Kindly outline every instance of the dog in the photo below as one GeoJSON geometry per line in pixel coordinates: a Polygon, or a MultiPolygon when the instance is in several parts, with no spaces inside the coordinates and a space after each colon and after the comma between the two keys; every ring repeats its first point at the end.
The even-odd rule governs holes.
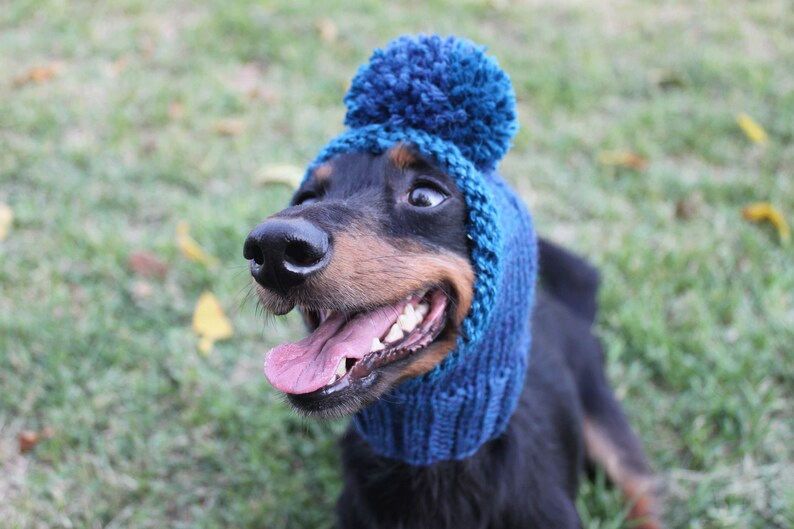
{"type": "MultiPolygon", "coordinates": [[[[345,485],[336,508],[340,528],[581,528],[574,502],[584,470],[598,465],[627,499],[634,528],[659,529],[655,480],[638,440],[606,380],[603,349],[592,329],[597,313],[599,274],[587,261],[544,238],[535,238],[530,223],[497,232],[474,223],[508,217],[504,204],[494,209],[472,198],[480,177],[497,193],[505,192],[510,209],[524,211],[506,184],[488,175],[489,164],[481,163],[482,142],[476,142],[478,151],[467,151],[467,143],[442,135],[442,142],[411,127],[405,139],[388,144],[395,135],[392,128],[368,128],[348,118],[362,144],[343,136],[310,167],[290,206],[253,228],[243,246],[260,302],[270,312],[283,315],[297,306],[311,334],[301,341],[273,348],[265,360],[265,375],[301,415],[323,418],[355,416],[341,443],[345,485]],[[377,148],[358,148],[379,133],[377,148]],[[500,258],[500,271],[488,267],[500,258]],[[488,243],[504,238],[489,251],[488,243]]],[[[384,76],[382,61],[411,55],[411,73],[427,51],[429,64],[453,64],[486,61],[480,49],[460,40],[420,36],[395,41],[384,54],[372,56],[372,75],[384,76]]],[[[350,116],[357,108],[350,95],[363,83],[361,70],[347,98],[350,116]]]]}

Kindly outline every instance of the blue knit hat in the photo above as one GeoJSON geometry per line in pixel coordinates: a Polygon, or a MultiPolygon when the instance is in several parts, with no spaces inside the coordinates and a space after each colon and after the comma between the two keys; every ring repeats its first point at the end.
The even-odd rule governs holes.
{"type": "Polygon", "coordinates": [[[481,48],[464,39],[422,36],[401,36],[373,54],[369,63],[360,68],[346,96],[348,130],[330,142],[310,166],[310,170],[340,154],[353,152],[379,154],[400,142],[408,143],[452,177],[466,199],[470,256],[476,275],[472,306],[464,321],[456,348],[433,371],[404,383],[354,417],[358,430],[379,453],[419,466],[439,461],[465,458],[505,430],[522,390],[530,343],[530,316],[537,270],[536,239],[531,217],[512,189],[494,172],[517,130],[514,93],[508,76],[481,48]]]}

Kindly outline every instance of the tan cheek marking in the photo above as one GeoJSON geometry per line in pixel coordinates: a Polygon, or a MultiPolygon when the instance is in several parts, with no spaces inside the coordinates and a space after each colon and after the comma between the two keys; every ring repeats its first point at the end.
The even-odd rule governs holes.
{"type": "Polygon", "coordinates": [[[365,306],[380,305],[398,301],[408,293],[432,284],[446,284],[451,286],[457,302],[453,319],[456,326],[462,322],[471,305],[473,293],[474,271],[467,259],[449,252],[430,253],[415,242],[400,240],[395,242],[399,248],[387,242],[381,237],[367,230],[352,229],[336,236],[334,243],[334,256],[328,266],[317,279],[316,288],[327,295],[335,293],[341,297],[339,301],[350,306],[365,306]]]}
{"type": "Polygon", "coordinates": [[[443,361],[456,344],[457,336],[457,332],[451,332],[448,337],[441,340],[436,341],[427,352],[418,359],[409,365],[400,375],[399,382],[409,379],[417,377],[430,371],[443,361]]]}
{"type": "Polygon", "coordinates": [[[320,184],[324,184],[329,179],[332,172],[332,167],[330,163],[325,163],[314,170],[314,175],[319,185],[320,184]]]}
{"type": "Polygon", "coordinates": [[[415,163],[419,160],[410,147],[405,144],[401,143],[389,150],[389,157],[392,163],[399,169],[404,169],[415,163]]]}

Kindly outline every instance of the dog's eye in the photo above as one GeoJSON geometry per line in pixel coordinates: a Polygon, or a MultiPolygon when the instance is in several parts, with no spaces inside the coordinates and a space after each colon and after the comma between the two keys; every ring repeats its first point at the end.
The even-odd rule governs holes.
{"type": "Polygon", "coordinates": [[[411,190],[408,195],[408,202],[412,205],[416,207],[428,208],[437,206],[447,199],[447,195],[439,190],[426,184],[420,184],[411,190]]]}
{"type": "Polygon", "coordinates": [[[317,195],[311,192],[307,192],[302,194],[295,200],[294,205],[302,205],[314,203],[318,201],[317,195]]]}

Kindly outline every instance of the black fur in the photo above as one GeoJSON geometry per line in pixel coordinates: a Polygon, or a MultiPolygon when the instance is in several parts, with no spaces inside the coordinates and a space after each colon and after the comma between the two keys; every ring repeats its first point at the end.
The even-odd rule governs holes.
{"type": "MultiPolygon", "coordinates": [[[[415,467],[376,455],[352,427],[342,440],[345,486],[336,511],[342,528],[489,528],[576,528],[581,526],[574,504],[584,460],[584,451],[581,430],[584,408],[610,407],[611,393],[605,384],[599,346],[587,322],[544,288],[539,291],[533,318],[533,343],[525,388],[516,411],[504,435],[484,445],[474,456],[462,461],[443,462],[425,467],[415,467]]],[[[589,266],[583,261],[556,262],[543,260],[542,269],[562,266],[589,266]]],[[[572,296],[565,298],[568,303],[591,303],[595,301],[572,296]]]]}
{"type": "MultiPolygon", "coordinates": [[[[533,317],[533,342],[524,390],[506,431],[467,459],[417,467],[377,455],[352,426],[342,439],[344,487],[336,509],[341,529],[487,529],[514,528],[565,529],[582,527],[574,503],[586,460],[585,424],[595,425],[609,453],[617,456],[621,476],[650,476],[640,445],[606,380],[602,347],[591,329],[596,316],[599,275],[596,269],[581,258],[542,238],[539,243],[540,281],[533,317]]],[[[363,221],[386,238],[417,241],[430,250],[440,248],[467,256],[463,197],[450,178],[422,161],[401,170],[389,162],[388,155],[374,156],[351,154],[335,158],[330,179],[311,178],[297,191],[294,205],[276,216],[305,218],[328,232],[330,237],[355,221],[363,221]],[[450,198],[439,207],[423,210],[404,206],[404,198],[411,188],[424,182],[445,192],[450,198]]],[[[386,381],[393,382],[397,376],[382,376],[403,367],[397,363],[373,374],[373,381],[362,380],[352,392],[331,398],[320,390],[314,394],[289,396],[292,404],[308,415],[316,408],[333,404],[333,398],[349,399],[352,409],[387,390],[386,381]]],[[[631,482],[616,483],[625,490],[633,488],[631,482]]],[[[652,523],[643,527],[660,527],[652,523]]]]}

